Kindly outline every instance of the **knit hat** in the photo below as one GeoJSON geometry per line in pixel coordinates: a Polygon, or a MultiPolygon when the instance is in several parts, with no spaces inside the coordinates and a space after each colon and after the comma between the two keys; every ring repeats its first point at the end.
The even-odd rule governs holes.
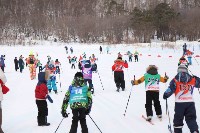
{"type": "Polygon", "coordinates": [[[82,77],[83,79],[83,74],[81,72],[77,72],[74,77],[82,77]]]}
{"type": "Polygon", "coordinates": [[[179,72],[183,72],[188,73],[188,68],[184,65],[179,65],[177,70],[178,74],[179,72]]]}

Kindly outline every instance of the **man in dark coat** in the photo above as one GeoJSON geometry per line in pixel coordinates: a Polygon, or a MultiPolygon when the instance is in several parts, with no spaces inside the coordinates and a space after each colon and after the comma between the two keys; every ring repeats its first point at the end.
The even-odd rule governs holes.
{"type": "Polygon", "coordinates": [[[24,63],[22,55],[19,57],[19,65],[20,71],[22,74],[22,70],[24,69],[24,63]]]}
{"type": "Polygon", "coordinates": [[[18,65],[18,61],[16,56],[14,60],[15,68],[16,72],[19,68],[18,65]]]}

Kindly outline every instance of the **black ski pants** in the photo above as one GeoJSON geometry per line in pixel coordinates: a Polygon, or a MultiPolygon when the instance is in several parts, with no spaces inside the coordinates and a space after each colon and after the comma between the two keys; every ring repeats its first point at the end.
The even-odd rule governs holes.
{"type": "Polygon", "coordinates": [[[85,108],[79,108],[77,109],[72,109],[72,113],[73,115],[72,119],[72,123],[70,131],[70,133],[77,133],[78,123],[79,119],[80,121],[81,126],[82,130],[82,133],[88,133],[88,130],[86,122],[86,112],[85,114],[86,110],[85,108]]]}
{"type": "Polygon", "coordinates": [[[161,104],[160,106],[159,96],[159,92],[155,91],[146,91],[146,102],[145,106],[147,115],[147,118],[149,116],[153,116],[152,106],[152,102],[153,100],[155,111],[156,111],[156,115],[162,115],[161,104]]]}
{"type": "Polygon", "coordinates": [[[125,88],[125,83],[124,76],[124,72],[122,71],[115,71],[114,74],[114,80],[117,88],[121,87],[123,91],[125,88]]]}

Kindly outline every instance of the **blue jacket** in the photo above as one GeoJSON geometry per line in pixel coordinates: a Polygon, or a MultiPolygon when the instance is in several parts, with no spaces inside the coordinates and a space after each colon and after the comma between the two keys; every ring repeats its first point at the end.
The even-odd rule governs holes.
{"type": "Polygon", "coordinates": [[[199,88],[200,88],[200,78],[196,76],[193,75],[192,77],[190,74],[183,72],[181,72],[177,74],[171,81],[168,88],[164,93],[163,98],[166,99],[169,97],[174,93],[175,93],[176,89],[176,84],[174,80],[175,79],[178,81],[185,83],[186,83],[192,80],[192,78],[195,78],[196,81],[194,87],[199,88]]]}

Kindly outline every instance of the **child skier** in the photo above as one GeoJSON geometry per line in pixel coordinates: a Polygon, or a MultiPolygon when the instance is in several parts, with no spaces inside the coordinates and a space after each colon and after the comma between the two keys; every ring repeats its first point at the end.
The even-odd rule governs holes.
{"type": "Polygon", "coordinates": [[[138,58],[139,54],[137,50],[134,52],[135,62],[138,62],[138,58]]]}
{"type": "Polygon", "coordinates": [[[151,121],[153,115],[152,106],[152,101],[153,101],[157,117],[160,119],[162,118],[162,111],[159,99],[159,88],[160,90],[159,83],[161,82],[166,83],[168,79],[168,78],[165,74],[165,77],[161,77],[157,70],[159,69],[154,65],[149,65],[147,68],[146,73],[138,80],[133,80],[131,81],[132,85],[137,85],[145,81],[146,97],[146,103],[145,105],[147,117],[147,121],[151,121]]]}
{"type": "Polygon", "coordinates": [[[188,73],[188,69],[186,66],[182,65],[178,66],[177,74],[171,81],[168,88],[165,92],[163,96],[164,99],[166,99],[172,95],[174,92],[175,96],[175,108],[174,121],[173,119],[174,125],[174,132],[177,133],[182,133],[183,122],[184,116],[188,127],[189,127],[191,133],[199,133],[198,128],[198,126],[196,120],[197,119],[195,105],[193,98],[193,95],[194,87],[199,88],[200,88],[200,78],[196,76],[192,76],[188,73]]]}
{"type": "Polygon", "coordinates": [[[47,83],[47,81],[49,77],[49,72],[47,71],[45,72],[40,72],[38,75],[38,81],[35,91],[36,104],[38,109],[38,114],[37,118],[38,126],[48,126],[51,124],[47,122],[48,110],[46,99],[47,97],[48,99],[52,104],[53,101],[48,94],[48,89],[46,85],[47,83]]]}
{"type": "Polygon", "coordinates": [[[73,69],[75,69],[76,57],[74,56],[71,60],[71,69],[75,68],[73,69]]]}
{"type": "Polygon", "coordinates": [[[48,69],[50,72],[49,80],[47,81],[47,85],[49,92],[51,92],[52,88],[56,95],[57,93],[56,79],[55,70],[56,72],[56,67],[54,66],[54,62],[55,61],[51,60],[48,65],[47,63],[45,67],[47,71],[48,69]]]}
{"type": "Polygon", "coordinates": [[[92,68],[90,60],[83,60],[81,63],[81,68],[84,80],[87,85],[87,81],[89,85],[89,89],[92,93],[93,95],[94,93],[94,89],[92,81],[92,68]]]}
{"type": "Polygon", "coordinates": [[[30,74],[31,80],[35,79],[36,77],[36,70],[37,60],[34,56],[33,52],[30,52],[29,57],[27,59],[27,63],[29,67],[30,74]]]}
{"type": "Polygon", "coordinates": [[[192,56],[194,53],[188,50],[187,49],[186,53],[188,60],[188,64],[191,65],[192,65],[192,56]]]}
{"type": "Polygon", "coordinates": [[[81,72],[77,72],[75,75],[71,85],[70,85],[68,90],[65,95],[62,106],[62,110],[61,112],[63,117],[68,117],[66,110],[68,106],[68,102],[70,105],[71,110],[72,108],[72,115],[73,113],[71,128],[69,133],[77,133],[78,121],[80,120],[81,127],[82,129],[82,133],[88,133],[88,130],[86,122],[86,114],[87,116],[90,112],[92,105],[92,97],[88,87],[84,82],[83,75],[81,72]]]}
{"type": "Polygon", "coordinates": [[[60,74],[61,64],[58,60],[57,58],[55,61],[56,72],[54,73],[59,74],[60,74]]]}
{"type": "Polygon", "coordinates": [[[128,64],[126,60],[124,61],[123,62],[122,57],[118,57],[117,60],[114,61],[114,65],[112,67],[112,71],[114,71],[114,79],[117,89],[118,93],[121,86],[123,92],[125,90],[125,86],[124,73],[123,68],[125,68],[123,67],[128,68],[128,64]]]}

